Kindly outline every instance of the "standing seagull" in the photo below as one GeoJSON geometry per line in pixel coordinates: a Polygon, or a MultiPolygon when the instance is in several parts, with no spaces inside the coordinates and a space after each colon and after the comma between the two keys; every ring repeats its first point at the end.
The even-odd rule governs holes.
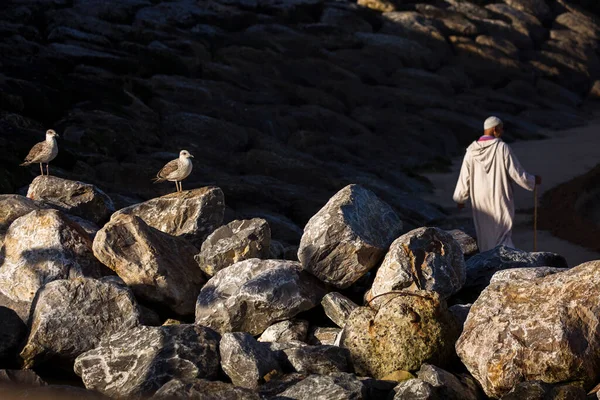
{"type": "Polygon", "coordinates": [[[191,158],[195,158],[186,150],[181,150],[180,153],[179,158],[169,162],[158,172],[157,177],[153,179],[155,183],[166,181],[167,180],[176,182],[177,192],[183,191],[181,181],[189,176],[192,170],[192,163],[191,158]]]}
{"type": "Polygon", "coordinates": [[[58,154],[58,147],[56,139],[59,135],[53,130],[51,129],[46,131],[46,140],[38,143],[34,145],[25,159],[25,162],[19,165],[26,166],[35,163],[40,163],[41,175],[44,175],[42,163],[46,163],[46,175],[49,175],[49,162],[53,160],[58,154]]]}

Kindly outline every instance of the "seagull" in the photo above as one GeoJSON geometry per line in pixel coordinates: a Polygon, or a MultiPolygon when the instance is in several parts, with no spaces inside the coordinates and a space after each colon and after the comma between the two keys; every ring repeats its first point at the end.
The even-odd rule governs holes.
{"type": "Polygon", "coordinates": [[[22,166],[26,166],[35,163],[40,163],[41,175],[44,175],[43,167],[43,163],[46,163],[46,175],[49,175],[49,162],[53,160],[58,154],[58,147],[56,139],[59,135],[53,130],[51,129],[46,131],[46,140],[38,143],[34,145],[26,157],[24,163],[20,164],[22,166]]]}
{"type": "Polygon", "coordinates": [[[192,170],[192,163],[191,158],[195,158],[186,150],[180,150],[179,158],[169,162],[158,172],[157,177],[153,179],[155,183],[166,181],[167,180],[176,182],[177,192],[183,191],[181,181],[189,176],[192,170]]]}

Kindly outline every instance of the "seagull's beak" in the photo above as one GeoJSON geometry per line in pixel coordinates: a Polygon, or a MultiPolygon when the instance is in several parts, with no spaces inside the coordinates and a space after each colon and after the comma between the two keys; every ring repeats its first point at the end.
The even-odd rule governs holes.
{"type": "Polygon", "coordinates": [[[194,158],[194,156],[190,154],[189,157],[194,158]]]}

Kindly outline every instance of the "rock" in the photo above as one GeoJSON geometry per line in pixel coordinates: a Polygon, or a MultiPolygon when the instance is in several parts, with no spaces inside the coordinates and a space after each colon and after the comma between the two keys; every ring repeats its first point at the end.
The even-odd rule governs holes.
{"type": "Polygon", "coordinates": [[[582,400],[589,399],[589,396],[586,396],[586,392],[583,388],[573,385],[566,384],[564,385],[552,385],[538,380],[522,382],[515,386],[509,393],[502,397],[502,400],[535,400],[539,399],[542,400],[546,399],[553,400],[582,400]]]}
{"type": "Polygon", "coordinates": [[[600,26],[590,18],[586,18],[579,14],[568,12],[557,16],[555,20],[555,24],[571,30],[585,37],[591,38],[596,40],[600,40],[600,26]]]}
{"type": "Polygon", "coordinates": [[[595,80],[591,86],[588,96],[589,99],[594,100],[600,100],[600,80],[595,80]]]}
{"type": "Polygon", "coordinates": [[[345,400],[349,399],[358,400],[367,400],[367,394],[366,388],[361,381],[357,379],[355,375],[347,373],[338,373],[330,375],[310,375],[305,379],[289,388],[273,398],[273,400],[345,400]]]}
{"type": "Polygon", "coordinates": [[[398,235],[402,229],[402,223],[391,208],[370,191],[358,185],[349,185],[341,190],[315,215],[309,220],[304,230],[298,253],[298,258],[306,270],[325,282],[340,288],[346,288],[356,281],[378,263],[391,243],[398,235]]]}
{"type": "Polygon", "coordinates": [[[449,306],[449,310],[453,315],[459,324],[461,331],[468,316],[468,314],[472,305],[473,304],[456,304],[450,307],[449,306]]]}
{"type": "Polygon", "coordinates": [[[497,37],[490,36],[484,35],[479,35],[475,40],[476,43],[480,45],[490,47],[500,51],[510,58],[514,59],[518,59],[519,55],[519,50],[511,41],[497,37]]]}
{"type": "Polygon", "coordinates": [[[294,372],[308,374],[329,375],[340,372],[352,372],[349,352],[347,349],[336,346],[324,345],[318,345],[314,346],[306,346],[292,347],[282,350],[285,355],[285,360],[292,368],[294,372]]]}
{"type": "Polygon", "coordinates": [[[20,354],[27,369],[49,361],[54,366],[65,366],[70,370],[76,357],[83,353],[96,347],[102,339],[123,331],[140,325],[140,313],[133,295],[127,287],[86,278],[80,278],[73,280],[58,280],[47,284],[39,291],[30,320],[31,329],[25,347],[20,354]]]}
{"type": "Polygon", "coordinates": [[[454,375],[442,369],[430,364],[423,364],[417,374],[418,378],[438,389],[438,393],[445,399],[452,400],[477,400],[480,398],[479,393],[466,386],[454,375]]]}
{"type": "Polygon", "coordinates": [[[530,14],[534,16],[543,22],[551,18],[551,10],[545,0],[504,0],[504,2],[513,8],[517,10],[525,12],[530,14]]]}
{"type": "Polygon", "coordinates": [[[449,79],[446,77],[419,69],[411,68],[400,68],[391,76],[390,81],[393,85],[400,87],[425,87],[437,90],[446,95],[454,95],[454,89],[449,79]]]}
{"type": "Polygon", "coordinates": [[[98,347],[81,355],[76,359],[74,370],[81,377],[86,388],[95,390],[109,397],[148,397],[172,379],[187,381],[199,378],[212,380],[218,376],[220,358],[218,348],[220,336],[207,327],[188,325],[172,325],[160,327],[140,327],[120,332],[101,342],[98,347]]]}
{"type": "Polygon", "coordinates": [[[468,1],[454,0],[445,0],[445,3],[451,4],[448,10],[458,12],[464,15],[472,20],[487,19],[491,19],[493,15],[490,11],[478,5],[468,1]]]}
{"type": "Polygon", "coordinates": [[[548,266],[549,267],[564,268],[568,267],[566,260],[558,254],[546,252],[533,252],[531,253],[503,246],[498,247],[476,255],[470,258],[466,263],[467,278],[464,286],[465,288],[476,289],[482,288],[488,285],[492,276],[498,271],[515,268],[536,267],[548,266]]]}
{"type": "Polygon", "coordinates": [[[195,299],[206,279],[194,259],[194,255],[198,253],[197,249],[182,238],[170,236],[148,225],[138,216],[126,214],[118,214],[97,233],[93,243],[94,253],[99,260],[112,269],[131,287],[135,295],[147,301],[168,307],[180,316],[194,313],[195,299]]]}
{"type": "Polygon", "coordinates": [[[532,280],[561,272],[564,272],[568,270],[567,268],[539,267],[533,267],[531,268],[517,268],[499,271],[492,276],[490,283],[508,282],[516,280],[532,280]]]}
{"type": "Polygon", "coordinates": [[[64,212],[75,215],[100,225],[107,221],[114,210],[114,206],[112,200],[102,191],[93,185],[81,182],[68,180],[52,176],[38,176],[32,181],[27,192],[27,197],[34,200],[40,200],[52,207],[64,212]]]}
{"type": "Polygon", "coordinates": [[[412,379],[416,379],[416,376],[407,371],[399,370],[389,373],[380,380],[387,381],[401,382],[406,381],[412,379]]]}
{"type": "Polygon", "coordinates": [[[39,288],[52,281],[60,279],[72,279],[80,277],[98,278],[111,273],[94,256],[92,252],[92,244],[86,233],[80,227],[59,211],[53,210],[37,210],[23,216],[14,221],[7,232],[2,253],[0,257],[0,292],[9,299],[15,302],[24,304],[24,309],[16,310],[22,319],[27,320],[29,306],[33,300],[39,288]]]}
{"type": "Polygon", "coordinates": [[[338,336],[342,331],[342,329],[333,327],[314,327],[310,330],[307,342],[312,345],[337,345],[336,340],[338,336]]]}
{"type": "Polygon", "coordinates": [[[439,389],[429,383],[419,379],[410,379],[399,383],[394,389],[395,394],[392,400],[446,400],[440,393],[439,389]]]}
{"type": "Polygon", "coordinates": [[[598,367],[589,355],[595,352],[600,344],[600,334],[593,328],[595,319],[587,317],[596,314],[599,302],[593,290],[600,282],[599,273],[600,261],[592,261],[563,272],[532,279],[532,269],[525,269],[522,276],[518,277],[520,270],[513,269],[511,280],[501,279],[490,284],[481,294],[471,308],[463,332],[456,345],[458,354],[471,373],[479,382],[488,396],[500,397],[525,380],[541,380],[548,383],[581,381],[586,388],[591,387],[596,383],[598,367]]]}
{"type": "Polygon", "coordinates": [[[421,3],[415,6],[416,10],[427,17],[434,20],[434,22],[445,36],[453,35],[470,36],[474,36],[478,34],[479,30],[478,26],[459,12],[455,12],[448,9],[444,9],[428,4],[421,3]]]}
{"type": "Polygon", "coordinates": [[[458,243],[464,256],[470,256],[478,252],[478,248],[476,240],[463,231],[456,229],[452,229],[454,230],[447,231],[458,243]]]}
{"type": "Polygon", "coordinates": [[[237,262],[252,258],[259,258],[263,259],[268,258],[270,251],[270,246],[271,232],[268,224],[264,219],[257,218],[250,220],[235,220],[217,229],[207,237],[207,238],[202,244],[201,252],[195,258],[199,266],[207,275],[212,276],[217,272],[237,262]]]}
{"type": "Polygon", "coordinates": [[[490,4],[485,7],[498,15],[501,15],[507,18],[512,22],[512,26],[519,32],[526,36],[530,37],[535,43],[543,43],[547,38],[547,29],[543,27],[539,19],[529,13],[518,10],[506,4],[490,4]]]}
{"type": "Polygon", "coordinates": [[[305,341],[307,336],[308,328],[308,321],[302,320],[285,320],[272,325],[267,328],[258,339],[259,342],[278,342],[301,341],[305,341]]]}
{"type": "Polygon", "coordinates": [[[4,237],[9,227],[16,219],[25,215],[32,211],[38,210],[42,207],[32,200],[20,195],[0,195],[0,246],[2,245],[4,237]]]}
{"type": "Polygon", "coordinates": [[[323,297],[321,304],[326,314],[335,324],[341,328],[343,328],[348,317],[353,310],[359,306],[346,297],[339,293],[335,292],[330,292],[323,297]]]}
{"type": "Polygon", "coordinates": [[[174,236],[181,236],[189,241],[197,247],[201,246],[206,237],[222,224],[225,206],[223,193],[219,187],[204,187],[199,189],[188,190],[180,193],[173,193],[122,209],[113,214],[111,220],[122,214],[139,216],[145,223],[154,228],[174,236]]]}
{"type": "Polygon", "coordinates": [[[437,228],[419,228],[401,236],[393,242],[388,253],[377,272],[371,291],[373,297],[395,290],[412,291],[424,290],[437,292],[444,299],[459,291],[465,282],[465,264],[462,251],[457,241],[447,232],[437,228]]]}
{"type": "Polygon", "coordinates": [[[395,9],[394,0],[357,0],[357,5],[372,9],[377,11],[386,12],[394,11],[395,9]]]}
{"type": "Polygon", "coordinates": [[[439,61],[438,56],[429,49],[415,41],[398,36],[379,33],[372,33],[356,32],[355,37],[366,46],[370,47],[374,50],[385,50],[388,55],[400,61],[402,65],[415,68],[423,68],[431,70],[439,67],[439,61]]]}
{"type": "Polygon", "coordinates": [[[261,400],[260,396],[254,391],[223,382],[217,381],[211,381],[200,379],[187,383],[177,379],[170,381],[161,387],[152,398],[158,400],[188,399],[201,400],[261,400]]]}
{"type": "Polygon", "coordinates": [[[361,307],[353,311],[346,323],[342,335],[341,346],[349,349],[355,370],[359,374],[380,378],[396,370],[416,371],[425,362],[444,365],[450,362],[454,353],[454,343],[459,334],[456,322],[444,303],[435,292],[418,291],[414,293],[399,294],[390,295],[377,311],[368,307],[361,307]]]}
{"type": "Polygon", "coordinates": [[[20,351],[27,334],[27,327],[25,324],[15,311],[5,307],[0,306],[0,321],[2,321],[2,325],[0,325],[0,366],[6,368],[13,365],[16,365],[17,358],[16,357],[20,351]]]}
{"type": "Polygon", "coordinates": [[[577,94],[564,87],[552,82],[545,79],[539,79],[536,84],[538,92],[542,96],[575,108],[582,104],[582,98],[577,94]]]}
{"type": "Polygon", "coordinates": [[[265,344],[257,342],[250,334],[241,332],[223,334],[220,344],[221,366],[234,385],[250,389],[257,389],[259,385],[265,381],[265,377],[273,372],[280,373],[281,369],[275,356],[265,344]]]}
{"type": "Polygon", "coordinates": [[[325,293],[323,285],[316,279],[302,270],[301,265],[297,262],[281,260],[268,260],[250,259],[235,264],[219,272],[207,282],[200,292],[196,305],[196,324],[209,326],[222,333],[237,331],[248,332],[253,335],[259,335],[274,322],[292,318],[299,313],[317,305],[325,293]]]}

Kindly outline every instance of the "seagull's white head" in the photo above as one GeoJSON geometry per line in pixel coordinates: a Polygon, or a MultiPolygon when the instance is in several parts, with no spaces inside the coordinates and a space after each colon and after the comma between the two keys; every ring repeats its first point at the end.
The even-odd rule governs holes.
{"type": "Polygon", "coordinates": [[[54,130],[50,129],[51,130],[47,130],[46,135],[48,137],[59,137],[59,136],[54,130]]]}
{"type": "Polygon", "coordinates": [[[190,154],[187,150],[181,150],[180,153],[180,158],[194,158],[194,156],[190,154]]]}

